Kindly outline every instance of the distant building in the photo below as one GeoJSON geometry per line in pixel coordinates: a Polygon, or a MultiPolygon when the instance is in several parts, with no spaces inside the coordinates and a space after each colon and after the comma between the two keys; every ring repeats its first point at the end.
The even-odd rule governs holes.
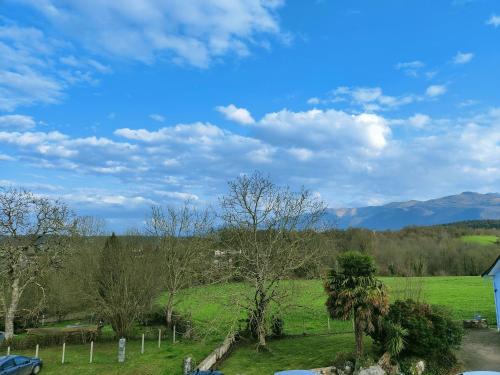
{"type": "Polygon", "coordinates": [[[482,275],[484,277],[491,277],[493,280],[494,295],[496,308],[496,313],[497,329],[500,333],[500,254],[495,261],[482,275]]]}

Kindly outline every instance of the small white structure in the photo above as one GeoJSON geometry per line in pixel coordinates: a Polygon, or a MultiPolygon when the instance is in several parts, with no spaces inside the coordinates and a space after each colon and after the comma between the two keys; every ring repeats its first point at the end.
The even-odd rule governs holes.
{"type": "Polygon", "coordinates": [[[494,296],[496,308],[496,313],[497,329],[500,333],[500,254],[496,260],[482,275],[484,277],[491,277],[493,280],[494,296]]]}

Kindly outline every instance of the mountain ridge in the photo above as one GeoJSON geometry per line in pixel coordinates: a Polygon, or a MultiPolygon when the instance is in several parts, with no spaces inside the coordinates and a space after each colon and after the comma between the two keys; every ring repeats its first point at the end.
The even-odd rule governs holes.
{"type": "Polygon", "coordinates": [[[459,194],[436,198],[424,201],[413,200],[398,202],[393,202],[378,206],[371,206],[351,208],[327,208],[326,213],[326,220],[332,225],[341,229],[352,227],[358,227],[376,230],[396,230],[408,226],[422,226],[444,224],[462,221],[473,220],[500,219],[500,193],[479,193],[467,191],[459,194]]]}

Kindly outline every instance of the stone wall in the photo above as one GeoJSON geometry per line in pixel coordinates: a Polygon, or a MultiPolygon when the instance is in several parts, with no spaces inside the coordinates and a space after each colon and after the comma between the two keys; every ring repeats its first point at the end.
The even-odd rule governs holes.
{"type": "Polygon", "coordinates": [[[236,342],[236,334],[234,333],[227,336],[221,346],[217,348],[204,359],[196,368],[200,370],[205,371],[212,370],[216,363],[226,356],[236,342]]]}

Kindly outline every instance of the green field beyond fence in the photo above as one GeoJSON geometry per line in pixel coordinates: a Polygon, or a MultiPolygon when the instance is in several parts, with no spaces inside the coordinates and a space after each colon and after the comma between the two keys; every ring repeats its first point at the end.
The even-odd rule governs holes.
{"type": "MultiPolygon", "coordinates": [[[[470,319],[479,314],[488,320],[490,324],[496,323],[492,284],[491,280],[474,276],[468,277],[425,277],[417,278],[387,277],[381,278],[389,288],[391,300],[408,298],[419,299],[430,304],[447,306],[455,320],[470,319]]],[[[185,292],[178,306],[178,310],[185,312],[189,311],[196,325],[214,333],[218,332],[222,334],[227,331],[229,327],[238,327],[238,319],[244,319],[244,315],[238,305],[244,295],[244,285],[240,283],[226,284],[195,288],[185,292]]],[[[299,280],[288,282],[291,295],[285,300],[285,306],[279,313],[285,321],[284,329],[287,334],[291,334],[339,332],[348,332],[352,330],[352,322],[329,321],[324,304],[326,297],[320,280],[299,280]]]]}
{"type": "MultiPolygon", "coordinates": [[[[176,309],[191,318],[196,332],[196,341],[182,340],[173,345],[171,337],[164,338],[160,350],[154,340],[147,340],[145,354],[140,353],[140,341],[130,341],[127,345],[127,358],[124,364],[117,363],[117,342],[96,342],[94,349],[94,362],[89,365],[89,345],[66,345],[66,363],[61,365],[61,346],[40,347],[39,355],[45,361],[44,375],[77,374],[81,375],[100,374],[162,374],[177,375],[182,373],[181,367],[184,356],[191,356],[198,362],[212,351],[232,328],[237,328],[244,316],[238,304],[246,288],[241,282],[194,288],[184,292],[176,309]]],[[[311,334],[308,336],[271,341],[269,354],[256,356],[253,343],[244,344],[232,354],[223,367],[227,375],[244,374],[272,374],[271,370],[299,367],[312,367],[331,361],[336,351],[352,349],[354,344],[352,334],[346,333],[352,330],[352,322],[329,321],[324,305],[326,297],[320,280],[300,280],[286,282],[291,292],[284,307],[279,313],[284,321],[285,333],[289,335],[311,334]],[[258,366],[253,364],[257,360],[263,362],[258,366]],[[245,369],[241,373],[236,369],[245,369]]],[[[492,280],[475,277],[425,277],[421,278],[381,278],[389,287],[392,299],[411,297],[448,307],[453,318],[457,320],[468,319],[479,313],[492,324],[495,320],[492,280]]],[[[14,352],[34,356],[34,349],[14,352]]]]}

